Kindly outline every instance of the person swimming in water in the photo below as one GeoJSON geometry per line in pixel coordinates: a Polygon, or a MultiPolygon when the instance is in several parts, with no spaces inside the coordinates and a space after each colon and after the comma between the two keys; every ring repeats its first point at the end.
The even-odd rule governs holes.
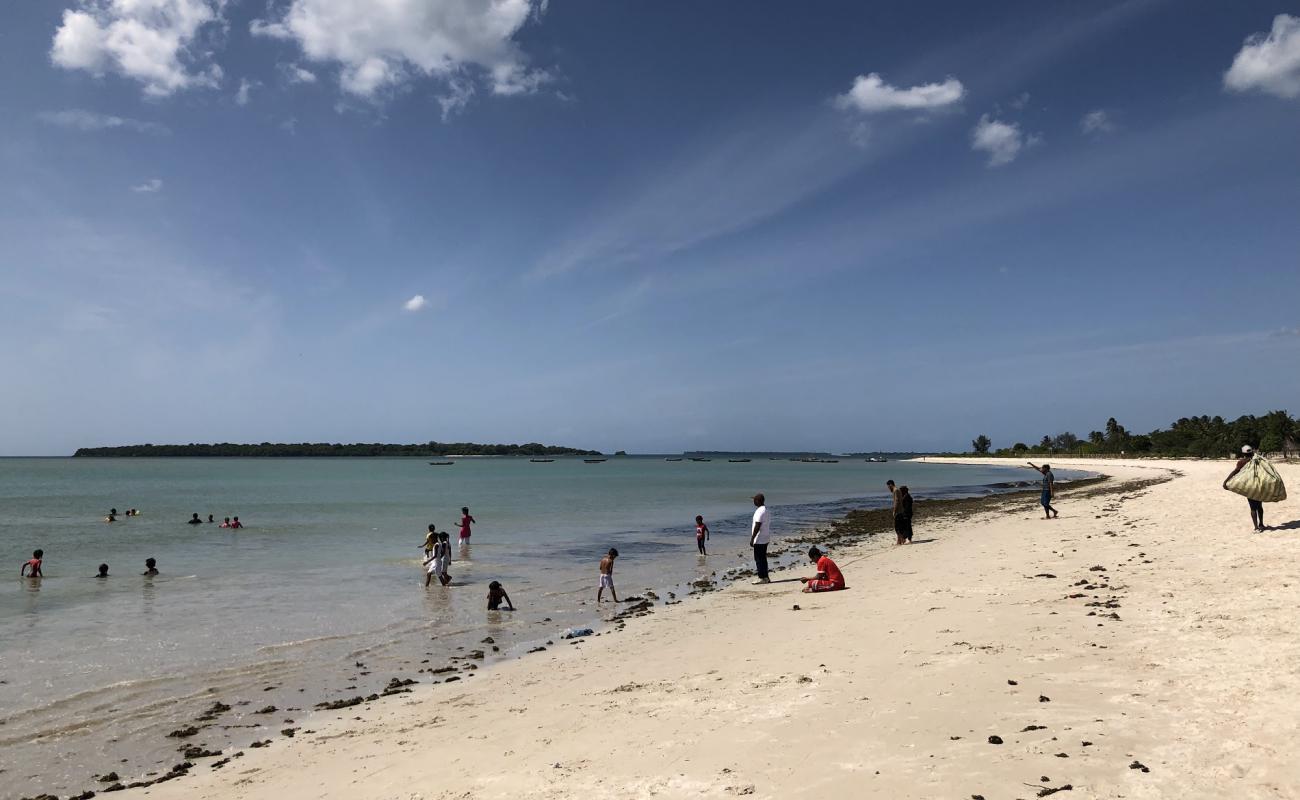
{"type": "Polygon", "coordinates": [[[244,527],[240,521],[239,516],[234,516],[230,526],[233,529],[239,529],[244,527]]]}
{"type": "Polygon", "coordinates": [[[42,573],[43,553],[43,549],[35,549],[32,558],[22,564],[20,568],[20,577],[25,577],[32,578],[43,577],[42,573]]]}
{"type": "Polygon", "coordinates": [[[150,557],[145,560],[146,571],[141,574],[145,576],[155,576],[160,574],[156,564],[156,558],[150,557]]]}
{"type": "Polygon", "coordinates": [[[198,513],[196,512],[192,514],[192,518],[186,522],[189,524],[194,525],[203,524],[203,522],[200,518],[198,513]]]}
{"type": "Polygon", "coordinates": [[[105,578],[109,577],[109,565],[106,563],[101,563],[98,568],[97,578],[105,578]]]}

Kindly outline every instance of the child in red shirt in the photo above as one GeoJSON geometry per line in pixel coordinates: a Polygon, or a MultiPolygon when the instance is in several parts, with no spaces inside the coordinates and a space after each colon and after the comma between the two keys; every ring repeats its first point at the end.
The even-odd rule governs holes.
{"type": "Polygon", "coordinates": [[[43,556],[43,549],[36,549],[33,553],[33,557],[20,567],[20,577],[42,577],[42,573],[41,569],[43,556]]]}
{"type": "Polygon", "coordinates": [[[817,592],[841,590],[846,588],[845,580],[840,570],[833,560],[823,554],[815,545],[809,551],[809,559],[816,564],[817,575],[810,578],[802,578],[798,579],[805,584],[803,592],[817,592]]]}

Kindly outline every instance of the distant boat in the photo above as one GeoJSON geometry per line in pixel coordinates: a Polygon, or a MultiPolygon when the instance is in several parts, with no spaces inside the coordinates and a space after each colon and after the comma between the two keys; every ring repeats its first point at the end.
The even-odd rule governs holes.
{"type": "Polygon", "coordinates": [[[819,459],[818,461],[821,463],[829,463],[827,464],[839,463],[839,459],[819,459]]]}
{"type": "Polygon", "coordinates": [[[530,461],[532,463],[553,463],[554,459],[544,458],[531,458],[530,461]]]}
{"type": "Polygon", "coordinates": [[[746,458],[742,458],[738,459],[728,459],[729,463],[750,463],[752,459],[746,458]]]}
{"type": "Polygon", "coordinates": [[[666,458],[665,461],[672,462],[679,462],[683,460],[683,459],[679,457],[677,458],[666,458]]]}
{"type": "Polygon", "coordinates": [[[606,461],[608,459],[602,458],[587,458],[589,459],[584,459],[584,463],[601,463],[606,461]]]}
{"type": "Polygon", "coordinates": [[[427,464],[434,466],[443,466],[454,465],[455,462],[451,461],[434,462],[432,461],[427,464]]]}
{"type": "Polygon", "coordinates": [[[708,462],[713,460],[709,458],[693,457],[689,459],[694,462],[708,462]]]}
{"type": "Polygon", "coordinates": [[[883,457],[870,457],[864,460],[871,463],[887,463],[887,459],[883,457]]]}

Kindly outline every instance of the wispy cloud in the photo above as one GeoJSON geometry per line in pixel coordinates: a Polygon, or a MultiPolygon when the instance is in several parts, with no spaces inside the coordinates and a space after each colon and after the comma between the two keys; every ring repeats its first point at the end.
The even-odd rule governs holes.
{"type": "Polygon", "coordinates": [[[555,276],[578,270],[652,261],[754,225],[830,187],[889,149],[883,140],[866,150],[848,141],[838,115],[821,113],[810,119],[790,119],[765,125],[748,121],[719,139],[696,143],[677,158],[653,164],[644,178],[603,199],[594,214],[540,258],[529,274],[533,279],[555,276]]]}
{"type": "Polygon", "coordinates": [[[1275,16],[1271,30],[1268,34],[1256,33],[1247,38],[1224,77],[1224,87],[1234,91],[1260,91],[1291,100],[1300,96],[1300,18],[1285,14],[1275,16]]]}
{"type": "Polygon", "coordinates": [[[1108,112],[1100,108],[1087,113],[1081,118],[1080,129],[1084,135],[1097,136],[1111,133],[1116,130],[1116,125],[1108,112]]]}
{"type": "Polygon", "coordinates": [[[251,101],[251,92],[261,84],[257,81],[246,79],[241,79],[235,98],[236,105],[245,106],[251,101]]]}
{"type": "Polygon", "coordinates": [[[152,178],[142,183],[131,186],[131,191],[137,193],[158,193],[163,187],[163,181],[158,178],[152,178]]]}
{"type": "Polygon", "coordinates": [[[404,311],[413,312],[417,312],[427,307],[429,303],[423,294],[416,294],[403,304],[404,311]]]}
{"type": "Polygon", "coordinates": [[[297,64],[284,63],[280,65],[280,69],[286,81],[291,84],[313,84],[317,82],[317,75],[313,72],[297,64]]]}
{"type": "Polygon", "coordinates": [[[37,119],[45,124],[75,130],[90,132],[109,130],[123,130],[156,135],[165,135],[170,133],[169,128],[159,123],[100,113],[82,109],[68,109],[64,110],[41,112],[37,114],[37,119]]]}

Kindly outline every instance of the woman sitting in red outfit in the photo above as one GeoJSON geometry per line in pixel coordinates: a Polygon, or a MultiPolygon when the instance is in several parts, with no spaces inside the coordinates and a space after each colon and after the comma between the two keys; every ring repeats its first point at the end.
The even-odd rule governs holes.
{"type": "Polygon", "coordinates": [[[817,572],[816,576],[809,578],[802,578],[798,579],[805,584],[803,592],[820,592],[846,589],[844,576],[833,560],[823,554],[815,545],[809,551],[809,559],[816,564],[817,572]]]}

